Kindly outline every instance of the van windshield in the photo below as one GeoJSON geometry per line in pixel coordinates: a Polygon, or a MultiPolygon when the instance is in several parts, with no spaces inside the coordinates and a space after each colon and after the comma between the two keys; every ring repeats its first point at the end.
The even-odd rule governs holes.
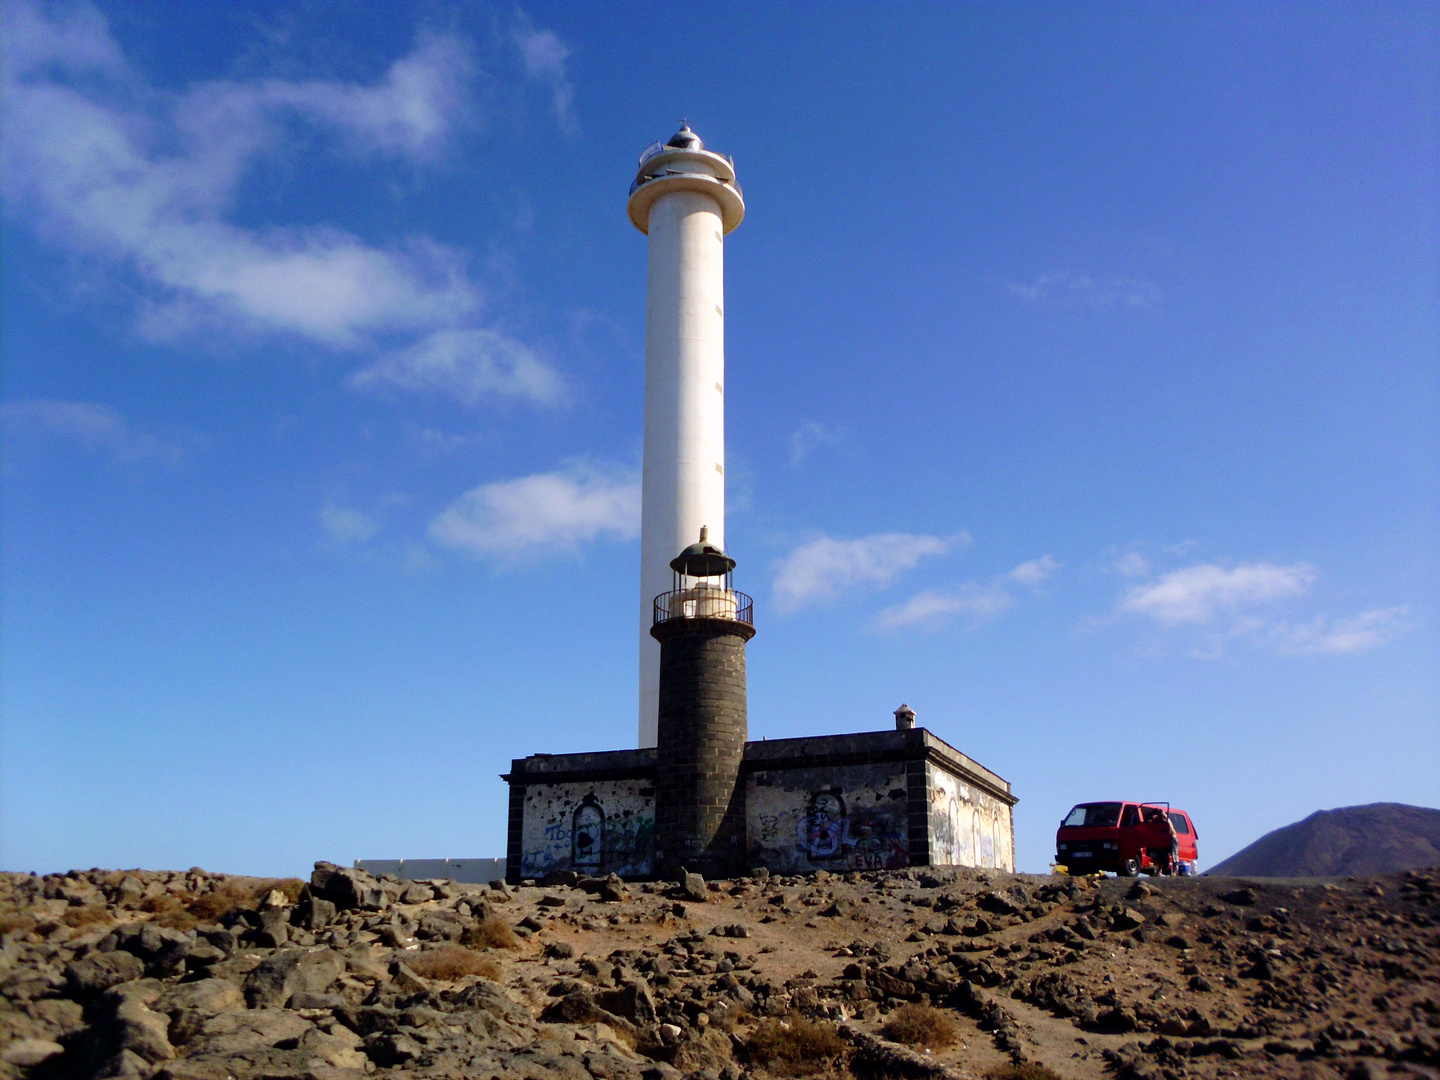
{"type": "Polygon", "coordinates": [[[1119,801],[1093,804],[1082,804],[1075,806],[1062,823],[1062,827],[1115,827],[1118,821],[1122,805],[1119,801]]]}

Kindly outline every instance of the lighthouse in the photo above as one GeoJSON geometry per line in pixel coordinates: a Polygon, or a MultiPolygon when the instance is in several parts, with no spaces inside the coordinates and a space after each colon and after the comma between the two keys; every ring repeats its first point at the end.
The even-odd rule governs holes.
{"type": "Polygon", "coordinates": [[[745,209],[731,159],[707,150],[687,124],[665,143],[653,143],[641,156],[627,205],[631,222],[649,238],[640,607],[639,747],[619,750],[532,754],[511,761],[505,874],[510,884],[570,884],[617,875],[627,880],[674,880],[693,871],[709,879],[734,877],[762,867],[774,873],[878,871],[915,866],[972,866],[1014,871],[1012,795],[1009,783],[915,722],[915,710],[902,704],[884,730],[857,731],[847,717],[848,734],[750,740],[746,649],[755,634],[752,599],[734,588],[735,561],[725,549],[724,341],[723,238],[741,223],[745,209]]]}
{"type": "Polygon", "coordinates": [[[745,207],[731,159],[706,149],[699,136],[685,124],[668,142],[651,144],[641,156],[626,208],[631,222],[648,237],[646,347],[639,623],[639,747],[655,747],[659,712],[660,644],[651,634],[654,598],[672,588],[671,560],[705,529],[710,544],[724,550],[725,475],[724,412],[724,237],[742,222],[745,207]]]}

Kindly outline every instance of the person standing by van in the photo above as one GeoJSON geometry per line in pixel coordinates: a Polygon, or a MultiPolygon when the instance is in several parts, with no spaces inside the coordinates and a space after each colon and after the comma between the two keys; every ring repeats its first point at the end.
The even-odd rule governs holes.
{"type": "Polygon", "coordinates": [[[1159,819],[1163,824],[1165,831],[1164,835],[1168,836],[1168,847],[1163,873],[1173,875],[1178,872],[1178,865],[1179,847],[1177,830],[1168,812],[1161,810],[1158,815],[1159,819]]]}
{"type": "Polygon", "coordinates": [[[1178,835],[1174,825],[1165,809],[1161,807],[1144,807],[1143,812],[1145,823],[1152,831],[1147,839],[1154,845],[1148,848],[1151,861],[1155,863],[1161,874],[1176,874],[1178,867],[1178,835]]]}

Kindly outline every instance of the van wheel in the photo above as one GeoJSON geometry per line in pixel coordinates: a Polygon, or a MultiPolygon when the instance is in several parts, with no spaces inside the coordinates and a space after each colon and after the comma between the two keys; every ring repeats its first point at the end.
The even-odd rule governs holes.
{"type": "Polygon", "coordinates": [[[1139,864],[1137,859],[1133,858],[1127,858],[1122,863],[1119,872],[1119,876],[1126,877],[1134,877],[1139,875],[1139,864]]]}

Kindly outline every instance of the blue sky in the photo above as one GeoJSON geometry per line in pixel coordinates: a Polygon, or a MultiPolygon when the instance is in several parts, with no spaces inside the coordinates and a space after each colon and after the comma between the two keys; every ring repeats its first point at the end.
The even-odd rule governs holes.
{"type": "Polygon", "coordinates": [[[727,242],[728,541],[760,630],[749,648],[751,738],[881,729],[905,700],[923,724],[1013,782],[1020,868],[1045,871],[1057,820],[1077,800],[1163,798],[1192,811],[1207,864],[1316,809],[1382,800],[1440,806],[1440,261],[1437,257],[1437,32],[1431,5],[555,5],[270,3],[6,7],[3,334],[3,776],[0,863],[15,870],[134,865],[299,874],[315,859],[502,855],[508,760],[518,755],[633,746],[646,242],[623,213],[637,153],[684,118],[737,164],[748,216],[727,242]]]}

